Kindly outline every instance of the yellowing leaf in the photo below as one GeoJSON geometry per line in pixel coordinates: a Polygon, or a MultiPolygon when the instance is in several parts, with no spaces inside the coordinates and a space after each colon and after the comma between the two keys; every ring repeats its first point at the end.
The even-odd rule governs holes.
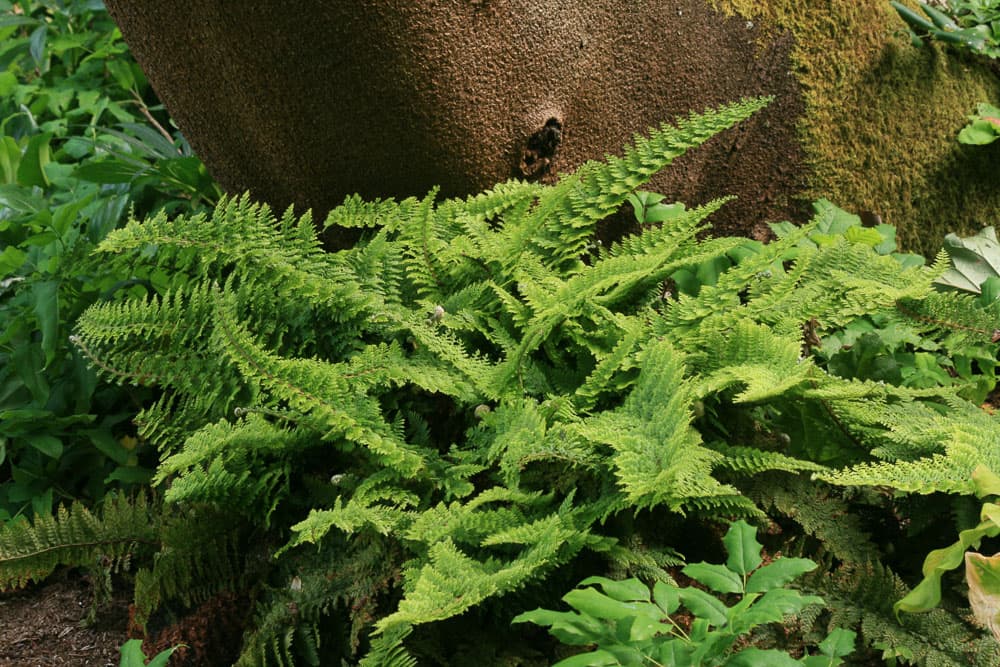
{"type": "Polygon", "coordinates": [[[966,576],[969,589],[969,601],[977,622],[990,629],[996,639],[1000,640],[1000,554],[988,557],[975,552],[967,552],[965,556],[966,576]]]}

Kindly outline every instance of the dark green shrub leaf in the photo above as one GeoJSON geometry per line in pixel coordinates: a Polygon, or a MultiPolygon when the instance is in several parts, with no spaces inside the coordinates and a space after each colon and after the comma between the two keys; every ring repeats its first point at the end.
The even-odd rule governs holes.
{"type": "Polygon", "coordinates": [[[748,593],[766,592],[785,585],[806,572],[814,570],[818,565],[810,559],[798,558],[779,558],[753,572],[748,580],[746,589],[748,593]]]}
{"type": "Polygon", "coordinates": [[[727,667],[801,667],[801,663],[784,652],[773,650],[764,650],[756,648],[748,648],[736,654],[723,664],[727,667]]]}
{"type": "Polygon", "coordinates": [[[684,606],[697,616],[707,621],[711,626],[718,627],[724,626],[728,621],[726,606],[719,600],[710,594],[695,588],[684,588],[679,590],[679,596],[684,606]]]}
{"type": "Polygon", "coordinates": [[[639,580],[634,578],[620,581],[598,576],[591,576],[580,582],[579,586],[600,585],[606,595],[619,602],[642,601],[648,602],[650,598],[649,588],[639,580]]]}
{"type": "Polygon", "coordinates": [[[724,565],[704,563],[697,563],[685,566],[682,571],[685,574],[715,591],[723,593],[743,593],[743,581],[741,577],[724,565]]]}
{"type": "Polygon", "coordinates": [[[57,459],[63,454],[63,444],[60,439],[50,435],[40,434],[26,437],[26,441],[34,448],[51,458],[57,459]]]}
{"type": "Polygon", "coordinates": [[[617,620],[633,616],[637,610],[635,605],[617,601],[599,592],[593,588],[585,588],[572,590],[563,597],[564,601],[578,611],[596,618],[602,619],[617,620]]]}
{"type": "Polygon", "coordinates": [[[756,530],[742,519],[732,524],[723,540],[728,553],[726,565],[730,570],[741,575],[747,575],[759,566],[762,562],[761,555],[762,546],[755,538],[756,530]]]}

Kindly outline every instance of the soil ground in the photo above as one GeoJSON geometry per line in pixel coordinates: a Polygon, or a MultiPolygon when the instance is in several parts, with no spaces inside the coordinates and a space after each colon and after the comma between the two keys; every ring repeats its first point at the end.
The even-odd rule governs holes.
{"type": "Polygon", "coordinates": [[[112,601],[98,609],[96,621],[89,626],[83,623],[92,605],[92,590],[88,581],[77,572],[71,571],[52,576],[46,583],[17,592],[0,593],[0,667],[118,667],[120,659],[119,647],[127,641],[128,611],[128,587],[116,591],[112,601]]]}

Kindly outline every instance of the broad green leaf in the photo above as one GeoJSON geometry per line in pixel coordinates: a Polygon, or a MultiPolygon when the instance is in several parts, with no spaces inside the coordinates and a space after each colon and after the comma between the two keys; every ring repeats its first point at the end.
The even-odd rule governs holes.
{"type": "Polygon", "coordinates": [[[741,575],[747,575],[759,566],[762,562],[761,555],[762,545],[755,539],[756,529],[741,519],[731,525],[723,541],[727,549],[728,555],[726,566],[731,570],[741,575]]]}
{"type": "Polygon", "coordinates": [[[1000,275],[1000,245],[993,227],[986,227],[975,235],[961,238],[952,233],[946,235],[943,246],[951,261],[951,267],[935,282],[953,288],[978,294],[981,286],[987,278],[1000,275]]]}
{"type": "Polygon", "coordinates": [[[5,206],[19,213],[36,213],[46,207],[46,203],[44,199],[35,196],[26,189],[16,185],[0,185],[0,205],[5,206]]]}
{"type": "Polygon", "coordinates": [[[679,596],[684,605],[693,613],[713,626],[718,627],[724,626],[728,621],[726,605],[708,593],[694,588],[679,589],[679,596]]]}
{"type": "Polygon", "coordinates": [[[1000,476],[998,476],[985,466],[979,465],[972,471],[972,478],[976,491],[977,497],[982,498],[989,496],[1000,496],[1000,476]]]}
{"type": "Polygon", "coordinates": [[[528,622],[543,626],[549,626],[551,634],[564,644],[573,645],[587,645],[592,643],[605,631],[606,625],[592,618],[585,617],[573,612],[559,612],[540,608],[530,611],[521,613],[513,619],[511,623],[521,623],[528,622]]]}
{"type": "Polygon", "coordinates": [[[663,622],[663,616],[658,607],[651,604],[646,604],[631,621],[626,640],[632,642],[642,642],[647,641],[659,635],[671,635],[674,629],[672,624],[663,622]]]}
{"type": "Polygon", "coordinates": [[[37,68],[43,71],[45,70],[44,63],[44,55],[47,37],[48,27],[43,24],[34,30],[29,37],[29,52],[37,68]]]}
{"type": "Polygon", "coordinates": [[[695,645],[691,655],[693,664],[697,665],[714,664],[730,650],[736,639],[736,635],[728,632],[712,631],[694,643],[695,645]]]}
{"type": "Polygon", "coordinates": [[[757,626],[781,621],[788,615],[797,613],[810,604],[823,604],[822,598],[815,596],[806,596],[794,590],[781,588],[768,591],[761,596],[749,611],[733,619],[733,627],[735,632],[745,632],[757,626]]]}
{"type": "Polygon", "coordinates": [[[664,222],[679,217],[685,213],[685,204],[678,202],[671,204],[664,204],[658,203],[647,207],[645,211],[645,223],[657,223],[664,222]]]}
{"type": "Polygon", "coordinates": [[[14,246],[7,246],[0,255],[0,278],[6,277],[13,273],[22,266],[27,256],[25,252],[14,246]]]}
{"type": "Polygon", "coordinates": [[[135,484],[144,485],[148,484],[154,475],[154,471],[150,469],[139,466],[118,466],[104,480],[105,484],[115,481],[121,482],[127,484],[135,484]]]}
{"type": "Polygon", "coordinates": [[[178,645],[162,651],[148,662],[146,667],[167,667],[169,660],[173,653],[184,645],[178,645]]]}
{"type": "Polygon", "coordinates": [[[593,588],[577,589],[571,591],[563,597],[564,601],[578,611],[596,618],[616,620],[633,616],[637,610],[635,605],[615,600],[599,592],[593,588]]]}
{"type": "Polygon", "coordinates": [[[123,465],[127,463],[130,453],[112,434],[109,430],[97,428],[84,430],[82,434],[87,436],[93,446],[99,451],[119,465],[123,465]]]}
{"type": "MultiPolygon", "coordinates": [[[[822,655],[831,658],[841,658],[847,656],[855,650],[856,632],[842,628],[836,628],[818,645],[822,655]]],[[[831,665],[839,663],[830,662],[831,665]]]]}
{"type": "Polygon", "coordinates": [[[880,245],[883,241],[882,235],[875,228],[867,228],[859,226],[854,226],[847,229],[844,233],[846,240],[852,243],[858,243],[872,247],[880,245]]]}
{"type": "Polygon", "coordinates": [[[118,159],[111,157],[100,160],[85,162],[75,169],[73,175],[77,178],[94,183],[105,184],[129,183],[139,176],[146,169],[118,159]]]}
{"type": "MultiPolygon", "coordinates": [[[[922,569],[924,579],[905,596],[893,605],[893,609],[897,616],[901,612],[915,613],[929,611],[937,606],[941,599],[941,578],[945,572],[958,568],[963,563],[965,551],[971,547],[978,547],[983,537],[994,537],[1000,534],[1000,525],[989,518],[973,528],[960,531],[958,541],[947,547],[931,551],[925,559],[922,569]]],[[[984,506],[984,512],[988,511],[984,506]]]]}
{"type": "Polygon", "coordinates": [[[611,653],[603,649],[599,649],[594,651],[573,656],[562,660],[551,667],[608,667],[621,665],[618,659],[611,653]]]}
{"type": "Polygon", "coordinates": [[[801,663],[786,653],[776,650],[764,650],[752,647],[743,650],[734,655],[722,664],[726,667],[801,667],[801,663]]]}
{"type": "Polygon", "coordinates": [[[798,558],[779,558],[753,572],[747,582],[747,592],[764,592],[783,586],[806,572],[814,570],[818,565],[810,559],[798,558]]]}
{"type": "Polygon", "coordinates": [[[146,658],[142,648],[142,639],[131,639],[121,646],[120,651],[121,658],[120,659],[119,667],[146,667],[146,658]]]}
{"type": "Polygon", "coordinates": [[[637,579],[633,578],[620,581],[598,576],[591,576],[580,582],[579,586],[600,585],[606,595],[618,601],[627,602],[641,600],[646,602],[650,601],[650,592],[648,587],[637,579]]]}
{"type": "Polygon", "coordinates": [[[985,145],[995,142],[1000,136],[1000,128],[986,120],[978,119],[965,126],[958,134],[958,142],[969,145],[985,145]]]}
{"type": "Polygon", "coordinates": [[[58,281],[49,280],[36,282],[32,287],[33,309],[42,335],[41,344],[44,354],[46,367],[53,361],[59,341],[59,308],[58,291],[59,285],[58,281]]]}
{"type": "Polygon", "coordinates": [[[681,572],[715,591],[723,593],[743,593],[743,581],[739,574],[720,564],[710,564],[705,562],[686,565],[681,572]]]}
{"type": "Polygon", "coordinates": [[[51,159],[50,141],[53,135],[48,132],[31,136],[24,150],[17,172],[18,183],[25,186],[35,186],[45,188],[50,184],[44,169],[51,159]]]}
{"type": "Polygon", "coordinates": [[[977,621],[983,626],[989,629],[996,639],[1000,640],[1000,554],[989,557],[974,552],[965,552],[966,578],[969,588],[968,595],[971,608],[977,621]]]}
{"type": "Polygon", "coordinates": [[[53,459],[58,459],[62,454],[64,448],[61,440],[54,436],[46,434],[38,434],[26,436],[25,440],[34,448],[53,459]]]}
{"type": "Polygon", "coordinates": [[[673,614],[679,607],[680,603],[679,592],[676,587],[662,581],[658,581],[654,584],[653,591],[653,598],[657,605],[667,614],[673,614]]]}
{"type": "Polygon", "coordinates": [[[691,645],[679,639],[672,639],[662,643],[658,647],[658,651],[655,657],[660,665],[675,667],[689,667],[693,665],[691,645]]]}
{"type": "Polygon", "coordinates": [[[11,93],[17,84],[17,78],[11,71],[2,71],[0,74],[0,97],[5,97],[11,93]]]}

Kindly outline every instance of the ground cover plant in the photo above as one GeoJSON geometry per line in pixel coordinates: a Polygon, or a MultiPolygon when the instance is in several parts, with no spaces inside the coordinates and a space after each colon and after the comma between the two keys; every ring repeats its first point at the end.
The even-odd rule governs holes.
{"type": "Polygon", "coordinates": [[[50,514],[57,503],[77,499],[93,503],[108,490],[148,482],[152,451],[135,439],[130,420],[145,399],[146,392],[116,388],[101,382],[67,340],[76,318],[90,304],[145,281],[159,281],[159,275],[110,270],[91,254],[97,243],[131,214],[146,215],[155,211],[189,212],[214,203],[219,194],[204,168],[170,123],[99,1],[44,2],[27,0],[18,2],[0,1],[0,322],[0,524],[13,517],[50,514]]]}
{"type": "Polygon", "coordinates": [[[130,275],[158,275],[89,308],[78,321],[73,343],[105,379],[161,392],[138,417],[139,435],[160,452],[153,497],[112,495],[98,512],[77,505],[50,518],[8,525],[0,535],[0,588],[42,578],[60,564],[110,571],[136,567],[134,622],[148,633],[150,655],[177,643],[179,627],[219,627],[239,641],[227,659],[240,664],[548,664],[568,656],[562,647],[510,621],[535,607],[558,609],[560,595],[591,576],[678,585],[683,563],[720,552],[725,524],[740,517],[767,528],[763,558],[808,557],[819,567],[794,582],[811,603],[777,630],[762,627],[750,638],[760,651],[820,651],[832,661],[844,655],[838,642],[822,643],[836,628],[857,633],[857,658],[940,665],[996,665],[1000,652],[993,639],[964,620],[954,594],[929,614],[895,616],[892,604],[908,593],[898,574],[914,575],[931,542],[976,520],[974,469],[998,469],[1000,435],[995,419],[977,404],[994,375],[996,301],[935,287],[950,265],[944,253],[931,264],[896,252],[890,227],[871,228],[827,202],[817,202],[814,220],[801,228],[779,227],[773,244],[707,236],[708,218],[726,198],[689,209],[638,190],[651,174],[767,103],[754,98],[654,129],[619,156],[585,166],[551,186],[513,181],[468,199],[346,200],[322,225],[360,230],[363,239],[352,249],[325,254],[310,216],[276,215],[246,198],[225,199],[211,215],[155,215],[110,233],[98,246],[102,264],[130,275]],[[648,227],[607,247],[592,244],[595,225],[630,200],[648,227]],[[876,360],[888,355],[896,365],[892,373],[876,360]],[[939,510],[951,501],[956,518],[939,510]]]}

